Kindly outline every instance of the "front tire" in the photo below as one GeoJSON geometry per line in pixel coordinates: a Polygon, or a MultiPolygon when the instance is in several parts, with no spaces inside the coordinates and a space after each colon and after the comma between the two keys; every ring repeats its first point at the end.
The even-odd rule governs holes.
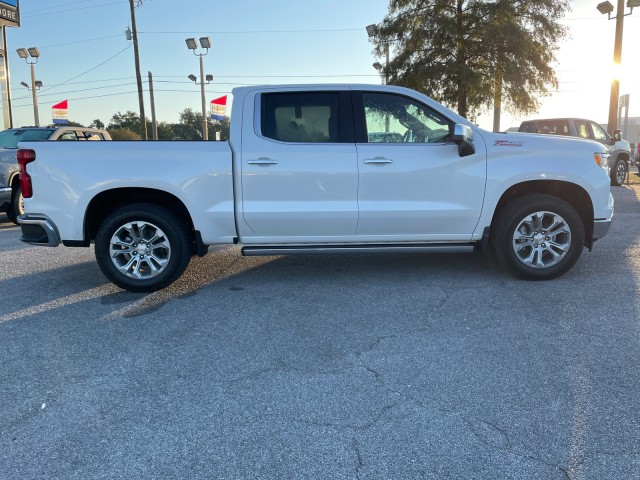
{"type": "Polygon", "coordinates": [[[581,254],[585,236],[583,222],[577,211],[567,202],[554,196],[543,194],[533,194],[518,198],[508,203],[494,221],[491,238],[492,249],[500,264],[517,277],[529,280],[543,280],[555,278],[567,272],[576,262],[581,254]]]}
{"type": "Polygon", "coordinates": [[[114,284],[124,289],[134,292],[151,292],[164,288],[176,280],[185,271],[190,259],[191,244],[189,234],[184,221],[178,216],[166,208],[150,204],[137,204],[120,208],[108,216],[98,230],[95,242],[95,253],[98,264],[105,276],[114,284]]]}
{"type": "Polygon", "coordinates": [[[623,159],[618,159],[615,164],[611,172],[611,186],[620,186],[623,184],[627,174],[628,169],[627,164],[623,159]]]}

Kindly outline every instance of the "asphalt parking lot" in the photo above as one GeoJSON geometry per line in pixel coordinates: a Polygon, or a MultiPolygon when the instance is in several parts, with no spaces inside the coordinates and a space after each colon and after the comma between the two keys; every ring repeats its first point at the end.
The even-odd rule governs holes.
{"type": "Polygon", "coordinates": [[[5,479],[471,479],[640,479],[640,186],[613,187],[617,211],[612,231],[565,276],[549,282],[524,282],[506,275],[485,254],[381,256],[241,257],[235,248],[212,249],[207,257],[194,259],[184,277],[166,290],[149,295],[126,293],[107,283],[94,261],[92,249],[29,247],[18,242],[19,230],[0,213],[0,284],[4,293],[0,309],[0,475],[5,479]]]}

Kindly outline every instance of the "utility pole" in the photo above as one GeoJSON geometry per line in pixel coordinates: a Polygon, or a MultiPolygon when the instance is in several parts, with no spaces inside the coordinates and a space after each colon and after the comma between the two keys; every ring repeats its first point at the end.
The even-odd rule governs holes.
{"type": "MultiPolygon", "coordinates": [[[[141,126],[141,131],[143,136],[143,140],[148,140],[145,111],[144,108],[144,101],[139,56],[138,45],[137,30],[135,16],[135,11],[134,0],[129,0],[132,26],[132,37],[134,49],[134,53],[137,83],[139,103],[141,126]]],[[[142,0],[135,0],[141,5],[142,0]]]]}
{"type": "Polygon", "coordinates": [[[155,103],[153,85],[153,78],[150,70],[148,73],[149,82],[150,102],[151,106],[152,126],[152,135],[153,140],[158,140],[158,135],[157,122],[155,108],[155,103]]]}
{"type": "Polygon", "coordinates": [[[2,93],[2,100],[4,120],[4,128],[13,128],[12,102],[10,86],[9,59],[7,53],[7,48],[6,25],[1,26],[0,49],[1,56],[0,61],[0,81],[2,84],[0,89],[2,93]]]}
{"type": "MultiPolygon", "coordinates": [[[[618,0],[618,2],[616,13],[616,25],[614,51],[614,63],[617,67],[621,65],[622,46],[623,34],[624,4],[624,0],[618,0]]],[[[608,123],[608,131],[612,134],[617,130],[618,108],[620,78],[614,78],[612,82],[610,98],[610,105],[608,123]]],[[[619,77],[619,70],[617,77],[619,77]]]]}

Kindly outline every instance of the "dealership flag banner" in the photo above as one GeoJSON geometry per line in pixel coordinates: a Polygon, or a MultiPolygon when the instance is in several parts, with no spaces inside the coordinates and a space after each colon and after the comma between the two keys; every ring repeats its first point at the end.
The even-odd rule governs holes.
{"type": "Polygon", "coordinates": [[[225,117],[227,100],[227,95],[218,98],[211,101],[210,112],[210,118],[213,120],[223,121],[225,117]]]}
{"type": "Polygon", "coordinates": [[[57,104],[52,107],[52,112],[53,122],[56,124],[64,124],[68,123],[68,101],[66,100],[57,104]]]}

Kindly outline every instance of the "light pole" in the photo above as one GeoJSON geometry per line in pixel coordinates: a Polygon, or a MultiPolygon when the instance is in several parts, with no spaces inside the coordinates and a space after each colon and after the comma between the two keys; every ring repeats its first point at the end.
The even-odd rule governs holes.
{"type": "Polygon", "coordinates": [[[618,128],[617,122],[618,116],[619,85],[620,83],[618,68],[621,64],[623,29],[623,18],[633,12],[633,7],[640,7],[640,0],[627,0],[627,7],[631,9],[628,13],[624,14],[624,0],[618,0],[617,5],[616,16],[612,18],[611,14],[614,9],[613,4],[607,0],[597,5],[596,7],[601,14],[606,14],[609,20],[616,18],[616,23],[614,53],[614,65],[616,68],[616,78],[612,79],[608,124],[609,133],[613,135],[618,128]]]}
{"type": "MultiPolygon", "coordinates": [[[[16,49],[20,58],[24,59],[30,66],[31,74],[31,85],[30,89],[32,93],[34,114],[35,127],[40,125],[37,98],[37,90],[42,86],[42,82],[35,79],[35,65],[38,61],[40,54],[38,48],[32,47],[27,49],[23,48],[16,49]],[[29,59],[35,59],[32,61],[29,59]]],[[[25,82],[21,82],[21,85],[26,86],[29,90],[29,86],[25,82]]]]}
{"type": "MultiPolygon", "coordinates": [[[[192,51],[194,55],[199,56],[200,72],[201,99],[202,105],[202,110],[203,124],[202,128],[203,140],[208,140],[208,122],[206,108],[205,83],[205,79],[203,57],[208,54],[208,52],[211,47],[211,39],[208,37],[200,37],[200,47],[206,50],[204,53],[196,53],[196,49],[198,48],[198,41],[194,38],[187,38],[185,41],[188,49],[192,51]]],[[[214,78],[210,75],[206,76],[207,83],[214,78]]],[[[189,78],[196,83],[195,75],[189,75],[189,78]]]]}
{"type": "MultiPolygon", "coordinates": [[[[389,83],[389,71],[390,53],[390,49],[389,42],[385,42],[385,51],[386,61],[384,69],[384,75],[385,85],[389,83]]],[[[379,32],[378,26],[375,24],[371,24],[366,27],[367,35],[368,33],[369,38],[374,38],[378,36],[379,32]]],[[[372,65],[379,71],[383,68],[377,68],[376,64],[382,67],[380,63],[377,62],[372,65]]]]}

